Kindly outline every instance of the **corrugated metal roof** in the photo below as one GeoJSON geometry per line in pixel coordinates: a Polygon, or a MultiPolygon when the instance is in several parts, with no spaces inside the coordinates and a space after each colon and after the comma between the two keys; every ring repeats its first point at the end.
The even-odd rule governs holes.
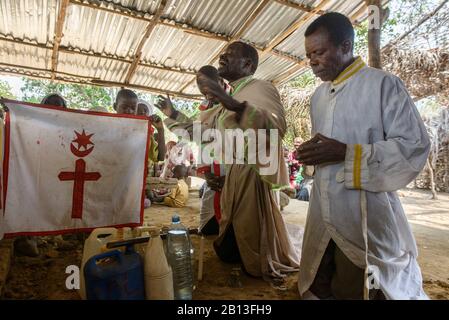
{"type": "Polygon", "coordinates": [[[132,83],[141,86],[145,86],[173,92],[177,92],[184,86],[187,81],[194,79],[194,76],[175,72],[162,71],[151,68],[145,67],[139,67],[132,83]]]}
{"type": "MultiPolygon", "coordinates": [[[[228,44],[225,40],[231,38],[238,32],[260,4],[262,0],[168,0],[160,18],[148,38],[142,43],[144,34],[159,8],[161,0],[71,0],[66,13],[55,75],[60,79],[87,83],[124,84],[140,44],[143,44],[139,64],[129,83],[140,88],[146,87],[160,91],[173,91],[184,95],[199,94],[192,73],[204,65],[216,63],[213,59],[228,44]]],[[[62,0],[1,0],[0,5],[0,70],[22,73],[29,72],[48,78],[51,74],[52,64],[51,60],[57,22],[62,0]]],[[[293,24],[306,17],[311,22],[316,16],[276,0],[271,0],[260,12],[241,34],[241,38],[262,50],[293,24]]],[[[256,77],[267,80],[276,80],[288,73],[291,77],[303,71],[295,67],[300,60],[266,53],[261,56],[260,64],[256,77]]],[[[276,50],[292,57],[304,57],[303,34],[307,24],[301,27],[276,46],[276,50]]],[[[323,9],[341,12],[350,16],[358,10],[364,0],[331,0],[323,9]]],[[[316,7],[323,0],[289,0],[290,4],[304,5],[310,8],[316,7]]]]}
{"type": "Polygon", "coordinates": [[[244,22],[257,5],[257,0],[206,0],[170,0],[166,10],[164,16],[173,20],[192,25],[202,29],[208,30],[215,33],[229,35],[233,35],[244,22]]]}
{"type": "Polygon", "coordinates": [[[148,23],[119,15],[84,7],[72,5],[68,7],[67,15],[63,31],[64,36],[60,45],[98,53],[103,53],[120,57],[131,58],[135,55],[135,49],[140,41],[148,23]],[[84,24],[79,22],[84,20],[84,24]]]}
{"type": "Polygon", "coordinates": [[[129,63],[122,62],[110,59],[95,57],[83,56],[79,56],[75,54],[62,52],[59,56],[58,71],[60,71],[71,74],[78,74],[83,77],[113,82],[121,82],[124,78],[129,67],[129,63]]]}
{"type": "Polygon", "coordinates": [[[43,69],[50,69],[51,65],[51,59],[52,51],[47,49],[23,45],[15,43],[3,41],[0,41],[0,66],[4,64],[43,69]]]}
{"type": "Polygon", "coordinates": [[[33,1],[27,0],[23,1],[3,0],[0,3],[0,34],[5,36],[33,41],[37,43],[52,44],[55,31],[56,20],[59,10],[59,5],[60,1],[56,0],[47,0],[33,1]]]}
{"type": "Polygon", "coordinates": [[[265,47],[266,44],[302,16],[307,13],[303,11],[291,8],[276,2],[273,2],[267,6],[263,12],[256,20],[250,28],[243,34],[242,38],[261,47],[265,47]]]}
{"type": "Polygon", "coordinates": [[[143,54],[142,58],[145,62],[158,63],[170,67],[188,70],[197,70],[202,66],[208,63],[226,44],[225,42],[209,38],[201,37],[186,33],[180,30],[162,25],[158,25],[153,32],[147,42],[143,50],[143,54]]]}
{"type": "Polygon", "coordinates": [[[280,58],[276,56],[268,56],[267,58],[261,61],[255,75],[255,77],[262,79],[267,80],[275,79],[278,75],[288,71],[292,67],[296,64],[292,61],[280,58]]]}

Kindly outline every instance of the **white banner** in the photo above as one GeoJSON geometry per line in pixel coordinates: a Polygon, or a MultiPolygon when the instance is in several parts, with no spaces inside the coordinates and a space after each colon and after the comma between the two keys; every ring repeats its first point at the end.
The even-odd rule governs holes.
{"type": "Polygon", "coordinates": [[[150,125],[148,120],[142,117],[82,111],[37,105],[7,100],[3,100],[3,104],[8,110],[5,117],[4,140],[4,183],[3,187],[4,199],[4,228],[5,236],[59,234],[77,231],[87,231],[97,227],[112,226],[120,227],[142,225],[143,216],[148,147],[150,125]]]}

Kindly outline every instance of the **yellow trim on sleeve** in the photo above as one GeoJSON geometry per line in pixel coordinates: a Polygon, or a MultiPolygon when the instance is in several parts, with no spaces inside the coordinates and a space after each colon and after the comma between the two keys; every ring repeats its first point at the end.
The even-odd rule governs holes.
{"type": "Polygon", "coordinates": [[[361,189],[361,169],[362,149],[362,145],[358,144],[356,144],[354,148],[354,153],[355,153],[354,157],[353,176],[354,185],[354,189],[361,189]]]}

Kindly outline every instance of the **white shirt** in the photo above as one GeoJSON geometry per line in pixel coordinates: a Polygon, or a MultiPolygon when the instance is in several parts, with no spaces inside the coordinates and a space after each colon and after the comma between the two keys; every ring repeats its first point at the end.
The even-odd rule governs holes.
{"type": "Polygon", "coordinates": [[[342,163],[324,166],[317,166],[311,196],[304,238],[298,284],[301,295],[308,290],[314,279],[322,257],[331,238],[354,264],[365,270],[368,261],[371,270],[379,270],[373,274],[387,299],[427,299],[422,287],[422,276],[417,261],[417,246],[401,204],[395,191],[404,187],[414,179],[424,167],[430,148],[429,138],[419,113],[400,79],[386,72],[368,67],[359,58],[338,77],[336,81],[323,83],[314,94],[311,101],[312,134],[319,133],[347,144],[346,160],[342,163]],[[368,252],[366,256],[365,234],[368,240],[368,252]],[[367,232],[362,228],[367,224],[367,232]]]}

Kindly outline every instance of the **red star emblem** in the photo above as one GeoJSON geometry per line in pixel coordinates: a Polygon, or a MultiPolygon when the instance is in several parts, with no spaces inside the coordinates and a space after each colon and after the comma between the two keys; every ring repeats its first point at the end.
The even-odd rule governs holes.
{"type": "Polygon", "coordinates": [[[82,150],[79,148],[84,147],[84,150],[87,150],[88,145],[94,145],[90,140],[90,138],[95,134],[92,134],[86,135],[84,128],[81,134],[76,131],[74,131],[76,135],[77,136],[75,140],[71,141],[78,144],[78,150],[82,150]]]}

